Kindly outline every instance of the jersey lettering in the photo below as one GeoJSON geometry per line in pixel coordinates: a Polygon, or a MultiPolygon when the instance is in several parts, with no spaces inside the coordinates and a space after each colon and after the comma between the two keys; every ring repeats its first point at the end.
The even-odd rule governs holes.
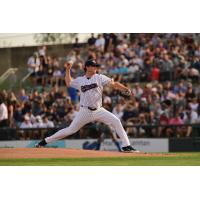
{"type": "Polygon", "coordinates": [[[95,83],[93,83],[93,84],[81,86],[81,90],[82,92],[86,92],[87,91],[98,87],[99,86],[95,83]]]}

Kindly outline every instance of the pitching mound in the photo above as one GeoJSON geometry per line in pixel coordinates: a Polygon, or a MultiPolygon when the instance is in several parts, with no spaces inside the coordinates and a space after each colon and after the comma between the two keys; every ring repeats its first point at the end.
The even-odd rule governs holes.
{"type": "Polygon", "coordinates": [[[69,149],[65,149],[57,148],[59,149],[53,148],[13,148],[11,149],[5,148],[1,149],[0,150],[0,159],[4,159],[9,158],[7,159],[14,158],[88,158],[117,157],[145,157],[152,156],[150,157],[169,156],[173,156],[170,154],[150,153],[125,153],[106,151],[99,151],[87,150],[69,149]]]}

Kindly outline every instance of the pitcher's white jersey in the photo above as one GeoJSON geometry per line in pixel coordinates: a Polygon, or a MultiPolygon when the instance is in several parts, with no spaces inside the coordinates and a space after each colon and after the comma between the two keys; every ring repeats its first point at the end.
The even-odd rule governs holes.
{"type": "Polygon", "coordinates": [[[112,79],[104,75],[100,74],[96,74],[91,77],[92,78],[87,78],[86,76],[78,77],[77,78],[72,80],[71,83],[71,87],[78,89],[80,92],[80,105],[95,108],[100,108],[102,105],[102,97],[103,87],[108,84],[112,81],[112,79]]]}

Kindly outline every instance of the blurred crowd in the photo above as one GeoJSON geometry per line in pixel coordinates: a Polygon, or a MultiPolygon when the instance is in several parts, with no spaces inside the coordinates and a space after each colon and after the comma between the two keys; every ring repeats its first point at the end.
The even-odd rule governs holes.
{"type": "Polygon", "coordinates": [[[96,59],[101,65],[101,73],[108,74],[122,81],[129,82],[143,82],[156,80],[161,82],[169,80],[171,81],[179,79],[190,79],[197,82],[199,81],[200,63],[200,34],[121,34],[116,34],[112,33],[108,34],[104,33],[105,34],[99,34],[95,37],[93,33],[89,38],[87,44],[80,44],[77,37],[70,50],[66,50],[66,54],[59,57],[48,55],[48,50],[46,46],[39,47],[39,49],[28,59],[27,66],[35,85],[40,85],[44,86],[49,85],[62,85],[65,72],[64,66],[68,60],[72,60],[74,64],[72,71],[72,76],[78,76],[83,74],[84,62],[86,59],[91,58],[96,59]]]}
{"type": "Polygon", "coordinates": [[[96,36],[93,34],[88,38],[87,45],[80,44],[77,37],[70,50],[65,53],[67,54],[56,58],[48,54],[48,50],[46,46],[42,46],[29,58],[27,63],[31,78],[36,87],[42,85],[42,89],[39,93],[37,89],[29,92],[22,88],[17,95],[12,92],[2,91],[0,101],[0,127],[4,126],[26,128],[45,128],[59,126],[67,126],[72,121],[79,109],[79,92],[72,88],[60,87],[64,85],[65,65],[67,61],[72,60],[74,63],[72,70],[72,76],[76,77],[84,74],[84,61],[89,58],[96,59],[101,66],[100,73],[106,74],[116,80],[125,83],[133,92],[134,96],[129,100],[125,99],[120,96],[118,92],[109,88],[105,88],[103,99],[103,106],[107,109],[115,114],[121,120],[124,125],[127,125],[126,130],[129,135],[135,137],[168,137],[172,136],[183,137],[190,137],[192,132],[192,126],[169,127],[164,125],[173,125],[196,124],[200,123],[200,81],[199,77],[200,67],[200,34],[111,34],[99,34],[96,36]],[[161,127],[155,128],[141,127],[148,124],[153,125],[162,125],[161,127]],[[132,125],[140,125],[135,127],[133,129],[132,125]]]}
{"type": "MultiPolygon", "coordinates": [[[[174,136],[172,128],[164,127],[164,125],[172,125],[195,124],[200,123],[200,84],[195,85],[189,81],[181,80],[174,84],[169,81],[163,83],[155,82],[143,84],[141,83],[125,84],[132,89],[134,96],[128,100],[123,97],[115,90],[111,90],[109,87],[105,88],[103,99],[103,106],[117,116],[121,120],[124,125],[131,126],[126,128],[127,133],[134,137],[143,137],[147,136],[152,137],[167,137],[174,136]],[[142,126],[147,124],[154,125],[163,125],[163,127],[159,127],[159,129],[136,128],[130,127],[133,125],[138,125],[142,126]]],[[[2,91],[1,95],[0,114],[4,113],[0,119],[0,123],[1,127],[4,126],[24,128],[50,128],[56,126],[63,127],[68,126],[76,115],[79,109],[79,93],[77,93],[77,98],[74,102],[70,96],[70,91],[65,91],[55,85],[50,91],[42,91],[40,94],[37,90],[27,93],[24,88],[20,90],[19,94],[15,94],[12,92],[2,91]]],[[[180,137],[185,136],[191,136],[192,127],[181,127],[177,128],[176,132],[180,137]]]]}

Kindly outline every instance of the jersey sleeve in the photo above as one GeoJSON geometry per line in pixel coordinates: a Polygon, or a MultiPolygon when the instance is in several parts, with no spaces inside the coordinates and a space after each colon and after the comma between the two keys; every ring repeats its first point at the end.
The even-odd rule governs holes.
{"type": "Polygon", "coordinates": [[[101,75],[101,82],[102,86],[104,86],[110,84],[112,80],[112,78],[110,78],[104,75],[101,75]]]}
{"type": "Polygon", "coordinates": [[[70,87],[72,87],[78,90],[80,90],[80,83],[79,78],[75,78],[77,79],[73,79],[71,82],[70,87]]]}

